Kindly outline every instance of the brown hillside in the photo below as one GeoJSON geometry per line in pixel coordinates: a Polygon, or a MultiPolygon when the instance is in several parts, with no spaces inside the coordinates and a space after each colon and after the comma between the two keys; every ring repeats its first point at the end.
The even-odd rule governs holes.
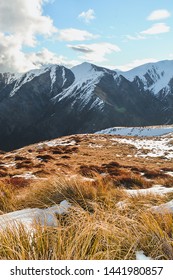
{"type": "MultiPolygon", "coordinates": [[[[103,135],[75,135],[59,138],[54,140],[28,146],[24,148],[6,153],[0,152],[0,181],[7,182],[17,188],[26,187],[32,181],[39,180],[46,180],[55,177],[65,177],[94,182],[99,176],[107,180],[113,180],[115,186],[129,188],[146,188],[156,184],[163,184],[168,187],[173,185],[173,178],[171,172],[173,172],[173,160],[162,155],[157,157],[147,156],[148,150],[143,148],[137,149],[134,145],[120,142],[126,137],[119,136],[103,135]]],[[[135,140],[137,138],[129,137],[125,139],[135,140]]],[[[170,146],[172,141],[170,137],[170,146]]]]}

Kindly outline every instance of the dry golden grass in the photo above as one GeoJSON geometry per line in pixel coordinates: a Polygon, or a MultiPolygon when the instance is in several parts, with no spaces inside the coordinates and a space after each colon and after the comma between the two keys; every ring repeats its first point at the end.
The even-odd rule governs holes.
{"type": "MultiPolygon", "coordinates": [[[[4,186],[4,191],[14,210],[30,207],[38,207],[43,208],[66,199],[71,202],[72,206],[67,214],[61,216],[57,216],[59,226],[55,228],[49,227],[42,228],[38,226],[33,233],[26,231],[22,225],[18,228],[12,230],[8,229],[0,233],[0,259],[80,259],[84,260],[97,259],[135,259],[135,251],[139,250],[143,250],[146,255],[154,259],[173,259],[173,215],[168,213],[155,213],[151,211],[151,207],[169,201],[170,195],[163,196],[150,194],[134,196],[130,196],[121,188],[116,188],[113,183],[107,182],[101,177],[97,176],[97,182],[82,182],[77,180],[55,179],[51,182],[37,183],[24,190],[22,194],[17,189],[13,193],[7,194],[4,186]],[[118,203],[122,202],[122,206],[118,203]]],[[[0,203],[1,211],[11,211],[11,206],[6,202],[0,203]]]]}
{"type": "Polygon", "coordinates": [[[167,187],[173,187],[173,177],[165,173],[173,170],[172,161],[164,158],[140,158],[135,156],[137,151],[132,145],[120,144],[111,140],[112,136],[89,135],[81,136],[74,135],[63,139],[76,142],[75,146],[60,146],[50,147],[46,144],[32,145],[21,150],[0,154],[0,214],[27,208],[45,208],[59,203],[66,198],[72,205],[68,213],[57,217],[59,226],[42,228],[38,225],[32,233],[27,231],[22,224],[17,228],[0,231],[0,259],[131,259],[135,259],[135,251],[143,250],[146,255],[154,259],[173,259],[173,215],[169,213],[155,213],[151,207],[165,203],[173,199],[173,193],[162,195],[147,193],[149,194],[132,196],[127,194],[126,189],[146,189],[157,183],[167,187]],[[22,177],[17,177],[28,172],[37,177],[33,180],[22,177]]]}
{"type": "Polygon", "coordinates": [[[12,186],[11,188],[11,185],[6,186],[6,185],[1,182],[0,183],[0,213],[3,214],[4,212],[8,212],[13,211],[16,209],[15,204],[16,199],[14,194],[14,190],[12,186]]]}
{"type": "MultiPolygon", "coordinates": [[[[139,176],[141,171],[142,172],[146,173],[147,178],[151,179],[154,181],[164,179],[162,170],[173,170],[172,163],[171,161],[160,158],[144,158],[136,157],[137,150],[134,146],[113,141],[111,135],[76,135],[72,136],[64,137],[58,141],[76,142],[76,144],[67,146],[56,146],[50,147],[44,143],[37,145],[31,145],[19,150],[4,154],[5,153],[0,154],[0,180],[18,175],[20,175],[29,171],[35,174],[39,177],[47,177],[47,175],[55,174],[57,176],[76,174],[82,174],[94,171],[97,173],[105,172],[111,176],[115,176],[120,172],[130,171],[132,173],[138,173],[139,176]],[[112,165],[112,163],[116,163],[116,165],[112,165]],[[151,169],[153,173],[153,177],[151,173],[151,169]],[[153,178],[149,178],[150,174],[153,178]]],[[[121,138],[120,136],[116,136],[116,138],[121,138]]]]}

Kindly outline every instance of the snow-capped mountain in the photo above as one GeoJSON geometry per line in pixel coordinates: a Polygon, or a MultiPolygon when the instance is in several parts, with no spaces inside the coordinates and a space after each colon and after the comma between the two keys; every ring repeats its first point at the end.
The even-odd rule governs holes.
{"type": "Polygon", "coordinates": [[[0,82],[1,88],[3,84],[4,86],[11,83],[16,80],[16,79],[20,77],[20,74],[16,74],[12,73],[13,74],[9,73],[0,73],[0,82]]]}
{"type": "Polygon", "coordinates": [[[139,67],[127,73],[117,72],[88,63],[83,63],[70,69],[63,66],[53,65],[43,66],[41,69],[33,70],[21,75],[5,74],[0,74],[0,149],[8,150],[24,146],[28,144],[75,133],[91,133],[102,130],[108,127],[121,126],[139,126],[163,124],[169,124],[173,123],[173,78],[173,70],[171,66],[173,62],[169,61],[139,67]],[[159,87],[159,83],[165,87],[157,93],[153,90],[159,87]],[[166,87],[169,88],[166,92],[166,87]]]}
{"type": "Polygon", "coordinates": [[[160,62],[144,64],[145,65],[140,66],[126,72],[118,72],[120,73],[127,79],[132,82],[135,82],[139,84],[137,85],[143,85],[143,86],[145,90],[149,90],[155,94],[156,95],[163,93],[161,94],[167,94],[171,92],[172,91],[173,75],[173,60],[167,60],[163,61],[160,61],[160,62]]]}
{"type": "MultiPolygon", "coordinates": [[[[48,65],[50,66],[43,67],[40,69],[35,69],[28,72],[27,73],[20,76],[16,80],[14,84],[13,90],[11,91],[10,96],[11,97],[21,89],[21,87],[30,82],[34,82],[35,79],[47,74],[47,80],[44,82],[49,82],[50,88],[50,92],[57,91],[61,90],[69,86],[74,80],[74,76],[71,72],[71,71],[66,68],[62,66],[54,65],[48,65]],[[69,80],[70,77],[70,82],[69,80]]],[[[8,84],[14,81],[14,78],[12,81],[12,78],[8,84]]]]}
{"type": "Polygon", "coordinates": [[[74,97],[74,102],[73,100],[72,106],[73,106],[80,101],[80,112],[91,100],[92,105],[90,106],[99,106],[101,109],[104,105],[103,101],[102,101],[98,96],[93,104],[92,100],[92,94],[94,91],[96,86],[99,82],[100,80],[108,70],[104,69],[105,68],[100,69],[95,66],[88,63],[83,63],[79,66],[76,66],[71,69],[75,77],[75,80],[71,87],[65,90],[59,95],[58,100],[58,101],[63,100],[74,97]]]}

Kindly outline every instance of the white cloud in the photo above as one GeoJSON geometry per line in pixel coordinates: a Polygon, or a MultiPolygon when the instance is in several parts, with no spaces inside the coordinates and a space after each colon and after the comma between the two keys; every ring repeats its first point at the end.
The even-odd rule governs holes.
{"type": "Polygon", "coordinates": [[[171,16],[170,12],[168,10],[164,9],[159,9],[161,10],[156,10],[151,13],[147,18],[147,20],[153,20],[151,21],[165,19],[171,16]]]}
{"type": "Polygon", "coordinates": [[[78,15],[78,18],[83,20],[85,23],[90,23],[94,18],[95,20],[95,13],[93,9],[89,9],[88,11],[84,12],[84,11],[78,15]]]}
{"type": "Polygon", "coordinates": [[[136,34],[135,36],[128,35],[124,36],[127,38],[125,39],[132,40],[142,40],[146,39],[146,37],[140,34],[136,34]]]}
{"type": "Polygon", "coordinates": [[[42,5],[45,0],[15,0],[15,5],[13,0],[0,0],[0,32],[11,34],[17,34],[23,44],[30,46],[34,46],[36,42],[36,35],[39,34],[43,35],[48,36],[52,35],[56,30],[50,17],[42,15],[42,5]]]}
{"type": "Polygon", "coordinates": [[[170,26],[166,25],[168,24],[162,23],[157,23],[155,24],[148,29],[145,30],[139,33],[146,35],[154,35],[164,33],[166,33],[170,31],[170,26]]]}
{"type": "Polygon", "coordinates": [[[159,61],[153,58],[145,58],[143,59],[137,59],[127,64],[123,65],[118,65],[114,67],[114,69],[118,69],[122,71],[127,71],[134,68],[147,63],[154,62],[155,62],[159,61]]]}
{"type": "Polygon", "coordinates": [[[83,41],[88,40],[95,39],[99,37],[98,35],[95,35],[85,30],[76,29],[72,28],[68,28],[70,29],[66,29],[58,30],[58,39],[64,41],[83,41]]]}
{"type": "Polygon", "coordinates": [[[168,24],[162,23],[157,23],[155,24],[154,24],[149,28],[145,30],[140,32],[141,33],[136,33],[134,36],[130,35],[125,35],[125,38],[127,38],[123,41],[130,40],[136,41],[139,40],[143,40],[147,38],[147,35],[155,35],[163,33],[166,33],[170,31],[170,26],[166,25],[168,24]]]}
{"type": "Polygon", "coordinates": [[[107,61],[107,60],[105,56],[114,52],[118,52],[121,51],[119,47],[117,45],[108,43],[106,42],[102,42],[100,43],[88,44],[72,45],[68,45],[68,47],[78,52],[83,53],[83,55],[79,56],[80,59],[90,62],[95,63],[107,61]]]}
{"type": "Polygon", "coordinates": [[[63,56],[58,56],[58,55],[54,53],[49,51],[48,49],[44,48],[39,52],[35,53],[31,53],[27,55],[26,54],[26,59],[31,62],[34,67],[32,68],[38,68],[45,64],[56,64],[63,65],[69,68],[70,68],[80,63],[79,61],[75,60],[70,60],[63,56]]]}
{"type": "Polygon", "coordinates": [[[0,53],[4,53],[0,55],[0,68],[1,72],[16,72],[16,70],[21,73],[24,72],[28,71],[32,69],[39,68],[43,65],[48,64],[56,64],[63,65],[69,68],[70,68],[80,63],[79,61],[75,60],[69,60],[65,57],[63,56],[59,56],[45,48],[38,52],[27,53],[23,53],[20,49],[20,45],[13,43],[10,38],[7,39],[3,37],[1,33],[0,34],[0,40],[4,40],[6,46],[8,42],[9,47],[8,50],[4,48],[4,50],[1,44],[0,47],[0,53]]]}
{"type": "Polygon", "coordinates": [[[13,0],[1,0],[0,3],[0,72],[4,72],[8,71],[13,72],[22,72],[32,68],[34,66],[33,62],[29,60],[29,54],[25,54],[22,50],[23,46],[34,47],[37,43],[37,35],[47,36],[51,36],[57,31],[53,24],[53,21],[47,16],[43,16],[42,11],[42,7],[43,3],[48,0],[15,0],[15,5],[13,0]]]}
{"type": "Polygon", "coordinates": [[[44,48],[38,52],[34,52],[26,53],[23,51],[23,47],[25,46],[34,48],[38,42],[36,37],[39,35],[46,37],[56,34],[60,40],[69,41],[83,41],[98,38],[98,35],[95,35],[85,30],[73,29],[74,28],[59,30],[55,27],[51,18],[43,15],[43,11],[42,8],[44,3],[52,3],[52,0],[15,0],[15,5],[13,0],[1,0],[0,3],[0,72],[24,72],[34,68],[39,68],[43,64],[47,64],[51,63],[62,64],[70,68],[80,62],[79,61],[73,60],[68,61],[66,57],[58,55],[44,48]]]}
{"type": "Polygon", "coordinates": [[[13,35],[5,36],[1,31],[0,34],[0,72],[21,72],[26,70],[27,69],[25,68],[32,67],[32,63],[29,62],[31,61],[26,61],[25,56],[21,49],[21,45],[20,38],[18,39],[16,35],[15,36],[13,35]]]}

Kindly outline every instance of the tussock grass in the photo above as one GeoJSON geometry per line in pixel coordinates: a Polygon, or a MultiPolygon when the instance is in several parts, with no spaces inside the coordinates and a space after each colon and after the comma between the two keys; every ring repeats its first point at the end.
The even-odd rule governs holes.
{"type": "Polygon", "coordinates": [[[12,186],[11,185],[5,186],[7,185],[1,182],[0,183],[0,213],[3,214],[4,212],[8,212],[13,211],[17,208],[15,207],[16,199],[14,194],[14,190],[12,186]]]}
{"type": "Polygon", "coordinates": [[[170,200],[171,194],[163,196],[150,194],[134,196],[129,196],[126,191],[121,188],[117,188],[113,182],[108,182],[99,175],[95,182],[62,179],[36,183],[25,189],[22,193],[17,190],[13,192],[4,185],[0,186],[1,193],[0,208],[2,212],[8,212],[29,207],[36,207],[43,208],[67,199],[72,205],[68,213],[57,217],[59,226],[55,228],[51,227],[47,227],[43,228],[38,225],[33,232],[26,231],[23,225],[12,229],[8,228],[4,231],[0,231],[0,259],[17,259],[21,260],[32,259],[99,259],[135,259],[135,251],[139,250],[143,250],[146,255],[154,259],[173,259],[173,215],[165,212],[161,214],[152,212],[151,207],[157,205],[164,203],[170,200]]]}

